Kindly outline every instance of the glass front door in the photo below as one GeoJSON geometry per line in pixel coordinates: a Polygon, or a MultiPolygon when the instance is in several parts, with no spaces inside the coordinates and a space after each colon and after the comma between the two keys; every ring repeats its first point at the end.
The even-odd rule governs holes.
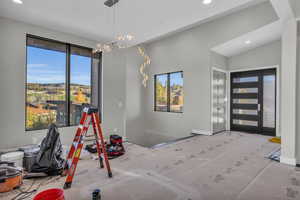
{"type": "Polygon", "coordinates": [[[240,131],[252,132],[267,135],[276,135],[276,69],[270,69],[266,70],[252,71],[232,73],[231,76],[231,130],[240,131]]]}

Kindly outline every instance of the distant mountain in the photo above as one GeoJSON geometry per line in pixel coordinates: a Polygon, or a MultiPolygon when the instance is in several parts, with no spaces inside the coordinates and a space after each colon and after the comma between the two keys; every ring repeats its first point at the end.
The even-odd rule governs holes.
{"type": "MultiPolygon", "coordinates": [[[[44,87],[64,87],[65,85],[65,83],[39,83],[41,84],[37,83],[27,83],[28,86],[44,87]]],[[[90,87],[86,85],[76,84],[71,83],[70,86],[77,86],[86,87],[90,87]]]]}
{"type": "Polygon", "coordinates": [[[60,87],[66,85],[63,83],[54,83],[56,84],[52,83],[27,83],[28,86],[45,86],[43,87],[49,86],[56,87],[60,87]]]}

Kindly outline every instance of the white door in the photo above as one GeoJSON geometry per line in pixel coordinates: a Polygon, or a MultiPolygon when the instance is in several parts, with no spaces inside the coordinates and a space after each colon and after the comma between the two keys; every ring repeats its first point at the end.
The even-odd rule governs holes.
{"type": "Polygon", "coordinates": [[[213,70],[212,92],[213,101],[212,112],[213,129],[213,133],[221,132],[226,130],[226,118],[227,112],[226,107],[227,102],[226,101],[226,73],[221,71],[215,70],[213,70]]]}

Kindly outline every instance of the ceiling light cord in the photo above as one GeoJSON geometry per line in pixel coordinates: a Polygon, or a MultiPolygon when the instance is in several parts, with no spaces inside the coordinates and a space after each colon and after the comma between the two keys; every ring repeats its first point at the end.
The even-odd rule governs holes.
{"type": "Polygon", "coordinates": [[[113,39],[112,41],[103,44],[99,43],[97,44],[95,49],[93,51],[94,53],[103,52],[109,52],[113,50],[114,49],[128,48],[129,47],[128,42],[134,39],[134,36],[128,33],[123,35],[118,32],[117,15],[117,7],[116,7],[119,0],[107,0],[110,2],[108,3],[106,2],[103,4],[108,5],[113,5],[107,7],[113,7],[112,9],[112,13],[111,13],[108,15],[112,14],[112,24],[111,31],[113,39]]]}
{"type": "Polygon", "coordinates": [[[113,40],[115,40],[116,36],[116,6],[118,5],[114,5],[113,8],[113,30],[112,28],[113,32],[113,40]]]}

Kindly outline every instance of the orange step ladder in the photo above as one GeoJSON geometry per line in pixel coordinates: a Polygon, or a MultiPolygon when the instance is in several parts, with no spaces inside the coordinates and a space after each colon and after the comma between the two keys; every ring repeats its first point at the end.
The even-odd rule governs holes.
{"type": "Polygon", "coordinates": [[[98,108],[90,107],[85,107],[83,110],[81,119],[78,127],[76,133],[73,143],[67,157],[63,174],[67,175],[66,180],[64,185],[64,189],[67,189],[71,187],[74,176],[83,146],[85,136],[91,123],[92,125],[96,141],[97,150],[99,158],[100,166],[102,168],[104,168],[103,159],[101,155],[103,152],[104,156],[105,165],[108,172],[108,177],[112,178],[112,174],[105,145],[104,138],[99,118],[99,113],[98,108]]]}

